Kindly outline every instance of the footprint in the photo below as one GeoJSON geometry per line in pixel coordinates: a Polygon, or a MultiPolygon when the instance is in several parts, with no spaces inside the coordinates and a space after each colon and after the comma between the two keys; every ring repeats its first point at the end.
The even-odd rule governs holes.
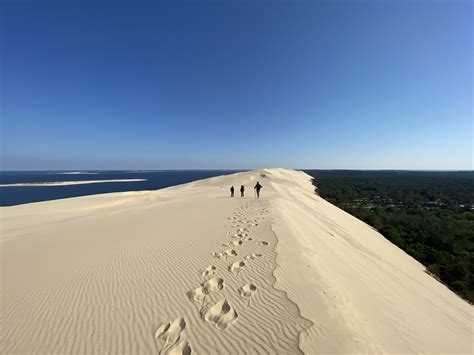
{"type": "Polygon", "coordinates": [[[229,256],[228,257],[232,256],[236,256],[239,254],[233,249],[228,249],[224,251],[221,253],[225,256],[229,256]]]}
{"type": "Polygon", "coordinates": [[[256,245],[259,245],[266,246],[270,244],[266,241],[260,241],[256,242],[256,245]]]}
{"type": "Polygon", "coordinates": [[[256,258],[264,256],[262,254],[258,253],[252,253],[254,254],[247,255],[245,258],[245,259],[250,260],[256,259],[256,258]]]}
{"type": "Polygon", "coordinates": [[[210,266],[209,266],[200,274],[204,277],[208,277],[207,276],[213,275],[215,274],[216,266],[212,265],[210,266]]]}
{"type": "Polygon", "coordinates": [[[249,234],[241,234],[243,235],[239,235],[239,239],[243,241],[251,241],[254,239],[251,237],[247,235],[249,234]]]}
{"type": "Polygon", "coordinates": [[[224,330],[231,325],[237,321],[238,315],[234,308],[230,305],[226,299],[223,299],[213,305],[209,308],[202,310],[202,318],[206,321],[213,324],[220,330],[224,330]]]}
{"type": "Polygon", "coordinates": [[[211,255],[216,258],[222,259],[224,257],[222,252],[213,252],[211,255]]]}
{"type": "Polygon", "coordinates": [[[205,282],[195,289],[191,290],[186,293],[187,297],[193,302],[202,306],[206,299],[206,296],[213,292],[222,290],[224,287],[224,279],[217,277],[213,277],[205,282]]]}
{"type": "Polygon", "coordinates": [[[237,241],[233,241],[226,243],[224,243],[223,246],[227,246],[230,247],[234,246],[234,247],[242,245],[243,241],[241,240],[235,240],[237,241]]]}
{"type": "Polygon", "coordinates": [[[161,352],[166,351],[180,340],[181,333],[183,332],[186,326],[186,322],[185,322],[184,318],[178,318],[172,321],[169,321],[161,325],[155,332],[155,339],[164,339],[164,344],[163,348],[161,352]]]}
{"type": "Polygon", "coordinates": [[[246,265],[244,261],[238,261],[236,262],[235,262],[229,266],[229,271],[236,274],[240,272],[245,266],[246,265]]]}
{"type": "Polygon", "coordinates": [[[208,294],[215,291],[219,291],[223,289],[224,287],[224,280],[221,278],[217,277],[213,277],[204,283],[202,286],[204,294],[208,294]]]}
{"type": "Polygon", "coordinates": [[[238,253],[233,249],[228,249],[221,252],[213,252],[211,255],[215,258],[227,260],[228,257],[234,256],[238,256],[238,253]]]}
{"type": "Polygon", "coordinates": [[[190,355],[192,352],[191,348],[188,343],[187,341],[181,341],[181,342],[174,346],[170,349],[167,352],[168,355],[190,355]]]}
{"type": "Polygon", "coordinates": [[[244,235],[249,233],[249,230],[246,228],[240,228],[239,230],[238,228],[237,235],[244,235]]]}
{"type": "Polygon", "coordinates": [[[256,292],[257,288],[256,284],[250,283],[243,286],[238,289],[240,296],[248,299],[256,292]]]}
{"type": "Polygon", "coordinates": [[[202,305],[204,301],[207,294],[203,286],[200,286],[196,288],[196,289],[188,291],[186,295],[192,302],[202,305]]]}

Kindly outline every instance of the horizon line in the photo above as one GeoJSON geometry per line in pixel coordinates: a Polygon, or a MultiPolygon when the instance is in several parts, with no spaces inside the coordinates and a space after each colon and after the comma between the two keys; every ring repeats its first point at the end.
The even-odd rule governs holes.
{"type": "MultiPolygon", "coordinates": [[[[48,171],[57,172],[95,172],[99,171],[104,172],[108,172],[119,171],[124,172],[129,171],[138,172],[150,172],[173,171],[236,171],[240,172],[247,171],[279,168],[280,167],[273,167],[271,168],[214,168],[190,169],[186,168],[178,169],[0,169],[0,172],[44,172],[48,171]]],[[[285,169],[301,171],[309,170],[324,171],[400,171],[423,172],[473,172],[473,169],[459,168],[461,169],[424,169],[422,168],[418,169],[396,168],[322,168],[282,168],[280,169],[285,169]]]]}

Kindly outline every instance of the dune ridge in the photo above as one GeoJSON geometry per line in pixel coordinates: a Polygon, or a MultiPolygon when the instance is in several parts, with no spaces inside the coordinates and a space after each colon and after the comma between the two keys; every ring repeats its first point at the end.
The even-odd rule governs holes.
{"type": "Polygon", "coordinates": [[[471,353],[471,306],[425,273],[422,266],[363,223],[315,195],[310,177],[302,172],[282,169],[266,169],[206,179],[160,190],[98,195],[0,208],[2,261],[0,353],[160,353],[165,354],[216,353],[425,352],[471,353]],[[228,198],[228,188],[246,184],[248,198],[228,198]],[[264,187],[261,199],[254,199],[252,188],[258,179],[264,187]]]}

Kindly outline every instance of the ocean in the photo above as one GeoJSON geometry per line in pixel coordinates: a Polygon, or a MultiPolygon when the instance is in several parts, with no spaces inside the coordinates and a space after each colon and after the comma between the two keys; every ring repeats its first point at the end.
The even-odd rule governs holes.
{"type": "Polygon", "coordinates": [[[0,187],[0,206],[11,206],[29,203],[105,193],[131,191],[154,190],[216,176],[230,174],[238,172],[237,170],[169,170],[165,171],[80,171],[76,172],[66,171],[0,171],[0,185],[7,184],[34,183],[46,183],[70,181],[134,179],[147,179],[143,181],[93,183],[89,184],[56,186],[22,186],[0,187]]]}

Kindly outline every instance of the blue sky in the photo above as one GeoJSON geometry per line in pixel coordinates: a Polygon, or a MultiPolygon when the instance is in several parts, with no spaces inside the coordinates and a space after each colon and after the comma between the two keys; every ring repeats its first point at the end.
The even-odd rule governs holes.
{"type": "Polygon", "coordinates": [[[1,52],[2,70],[1,169],[182,169],[283,167],[300,168],[396,169],[473,169],[472,89],[473,11],[471,1],[358,1],[260,1],[171,1],[167,2],[125,1],[4,1],[0,5],[2,19],[1,52]]]}

